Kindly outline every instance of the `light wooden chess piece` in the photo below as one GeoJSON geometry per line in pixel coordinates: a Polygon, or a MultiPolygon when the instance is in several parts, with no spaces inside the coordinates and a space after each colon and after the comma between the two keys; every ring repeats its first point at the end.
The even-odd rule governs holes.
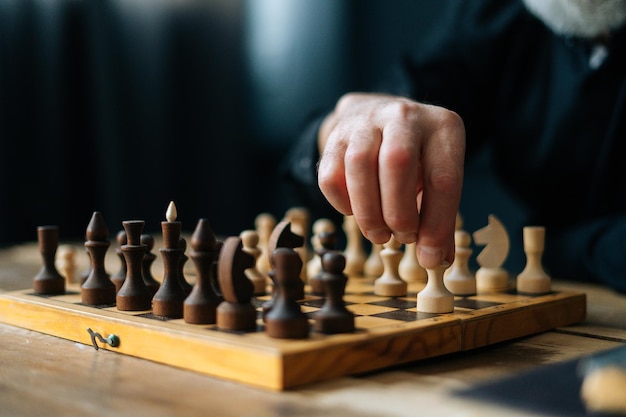
{"type": "Polygon", "coordinates": [[[401,278],[407,282],[416,282],[427,283],[427,271],[419,264],[416,253],[416,242],[405,244],[404,254],[400,262],[399,271],[401,278]]]}
{"type": "Polygon", "coordinates": [[[307,264],[307,276],[310,278],[315,276],[320,273],[322,268],[321,263],[321,258],[316,253],[323,248],[319,240],[319,235],[325,232],[335,232],[335,224],[329,219],[323,218],[315,221],[312,227],[313,234],[311,238],[311,244],[314,254],[307,264]]]}
{"type": "Polygon", "coordinates": [[[408,287],[407,282],[401,279],[398,269],[403,253],[400,249],[402,244],[392,236],[390,240],[384,244],[380,253],[384,266],[384,271],[382,275],[374,281],[374,294],[381,296],[406,296],[408,287]]]}
{"type": "Polygon", "coordinates": [[[368,277],[378,277],[382,274],[384,270],[384,266],[381,258],[380,253],[383,248],[383,244],[372,244],[371,250],[369,255],[364,265],[364,275],[368,277]]]}
{"type": "Polygon", "coordinates": [[[276,220],[274,216],[269,213],[260,213],[255,219],[255,228],[258,234],[259,238],[258,248],[262,251],[257,262],[257,267],[262,273],[267,274],[271,271],[270,256],[268,252],[268,244],[270,236],[276,224],[276,220]]]}
{"type": "Polygon", "coordinates": [[[523,228],[523,236],[524,250],[526,255],[527,261],[525,268],[517,277],[517,291],[521,293],[534,294],[542,294],[551,292],[551,280],[548,274],[544,271],[541,260],[544,249],[545,239],[545,228],[540,226],[528,226],[523,228]]]}
{"type": "MultiPolygon", "coordinates": [[[[300,247],[294,249],[301,259],[304,265],[306,265],[312,256],[312,252],[309,247],[308,241],[309,237],[310,215],[308,210],[303,207],[294,207],[286,211],[284,218],[284,220],[291,222],[291,226],[292,232],[303,237],[304,239],[304,244],[300,247]]],[[[308,272],[306,267],[302,267],[300,271],[300,277],[303,282],[307,282],[308,278],[307,272],[308,272]]]]}
{"type": "Polygon", "coordinates": [[[76,283],[76,267],[77,269],[76,260],[76,250],[73,246],[69,245],[60,245],[58,252],[57,267],[60,273],[66,280],[68,284],[76,283]]]}
{"type": "Polygon", "coordinates": [[[354,216],[344,216],[343,227],[346,237],[346,247],[344,251],[344,255],[346,258],[346,265],[344,273],[349,276],[359,276],[363,274],[366,257],[365,251],[363,245],[363,236],[355,219],[354,216]]]}
{"type": "Polygon", "coordinates": [[[466,231],[460,230],[455,230],[455,257],[453,263],[449,269],[447,269],[444,275],[444,285],[455,295],[471,295],[476,294],[476,279],[474,275],[470,270],[468,264],[472,251],[470,247],[471,237],[466,231]]]}
{"type": "Polygon", "coordinates": [[[445,270],[451,265],[447,262],[434,269],[427,269],[428,279],[427,283],[424,289],[417,294],[417,312],[439,314],[452,313],[454,310],[454,295],[445,287],[443,278],[445,270]]]}
{"type": "Polygon", "coordinates": [[[476,273],[476,279],[477,293],[484,293],[505,292],[510,289],[509,278],[509,274],[502,266],[509,252],[510,244],[508,233],[500,221],[493,215],[489,215],[488,220],[488,225],[476,231],[473,235],[475,243],[481,245],[486,245],[485,247],[477,257],[477,261],[480,266],[476,273]]]}
{"type": "Polygon", "coordinates": [[[255,262],[255,266],[249,268],[244,271],[246,276],[250,279],[254,287],[254,295],[261,295],[266,294],[267,290],[268,278],[265,274],[261,273],[256,265],[260,256],[261,252],[258,246],[259,238],[258,233],[254,230],[243,230],[240,234],[243,246],[243,251],[254,257],[255,262]]]}

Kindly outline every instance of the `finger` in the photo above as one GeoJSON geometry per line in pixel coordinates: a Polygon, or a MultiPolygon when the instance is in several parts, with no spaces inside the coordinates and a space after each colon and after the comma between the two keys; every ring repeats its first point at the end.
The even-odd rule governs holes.
{"type": "Polygon", "coordinates": [[[396,239],[402,243],[411,243],[416,241],[419,224],[419,218],[417,202],[420,162],[420,142],[415,133],[408,129],[404,125],[392,124],[385,128],[379,156],[379,174],[383,217],[385,222],[391,230],[396,239]]]}
{"type": "Polygon", "coordinates": [[[346,185],[345,168],[344,161],[346,145],[345,141],[338,138],[337,134],[332,133],[329,137],[327,144],[319,162],[318,169],[318,184],[322,193],[330,204],[341,213],[345,215],[351,215],[352,213],[349,196],[346,185]]]}
{"type": "Polygon", "coordinates": [[[421,203],[420,224],[417,245],[417,253],[421,265],[426,268],[433,268],[439,265],[444,261],[452,262],[454,254],[454,230],[462,189],[465,142],[465,132],[462,120],[455,113],[446,111],[436,117],[437,122],[429,133],[431,138],[426,142],[422,151],[423,194],[421,203]]]}
{"type": "Polygon", "coordinates": [[[371,129],[353,131],[345,155],[346,184],[348,191],[352,211],[356,221],[365,237],[374,243],[384,243],[389,240],[391,233],[384,221],[382,213],[378,173],[378,156],[381,140],[380,130],[371,127],[371,129]]]}

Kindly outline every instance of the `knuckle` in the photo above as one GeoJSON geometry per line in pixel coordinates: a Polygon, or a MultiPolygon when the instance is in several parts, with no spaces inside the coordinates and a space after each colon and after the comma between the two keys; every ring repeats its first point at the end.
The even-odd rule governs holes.
{"type": "Polygon", "coordinates": [[[462,180],[462,176],[456,168],[452,167],[438,167],[431,171],[428,177],[428,182],[431,189],[438,193],[450,194],[456,192],[462,180]]]}

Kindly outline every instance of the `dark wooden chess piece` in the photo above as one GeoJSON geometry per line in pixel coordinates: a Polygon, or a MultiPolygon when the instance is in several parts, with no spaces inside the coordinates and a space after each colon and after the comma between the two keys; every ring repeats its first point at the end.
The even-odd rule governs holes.
{"type": "Polygon", "coordinates": [[[196,281],[191,292],[184,302],[183,317],[185,322],[195,324],[212,324],[216,323],[216,311],[217,307],[222,301],[222,297],[216,292],[215,287],[214,263],[218,259],[219,251],[219,246],[217,240],[207,219],[200,219],[191,237],[191,245],[192,251],[190,255],[195,265],[197,273],[196,281]]]}
{"type": "MultiPolygon", "coordinates": [[[[321,248],[315,252],[321,262],[324,254],[336,249],[337,237],[335,232],[321,232],[318,237],[321,248]]],[[[309,278],[309,283],[311,288],[311,292],[316,295],[324,295],[325,291],[325,286],[322,279],[323,273],[323,267],[319,273],[309,278]]]]}
{"type": "Polygon", "coordinates": [[[154,237],[150,234],[142,234],[140,238],[141,244],[146,245],[146,253],[143,258],[142,265],[142,270],[144,282],[150,294],[151,299],[159,289],[160,283],[153,277],[151,269],[153,263],[157,257],[152,251],[154,247],[155,243],[154,237]]]}
{"type": "Polygon", "coordinates": [[[347,309],[343,299],[348,278],[343,272],[346,264],[345,257],[340,253],[336,251],[329,251],[322,256],[322,271],[321,281],[324,283],[326,296],[324,305],[314,316],[314,329],[318,332],[327,334],[344,333],[355,331],[355,321],[354,314],[347,309]]]}
{"type": "Polygon", "coordinates": [[[65,294],[65,279],[57,270],[55,264],[55,258],[59,243],[59,226],[39,226],[37,229],[39,251],[42,257],[43,261],[42,267],[38,273],[33,279],[33,289],[36,294],[48,295],[65,294]]]}
{"type": "Polygon", "coordinates": [[[106,253],[110,245],[108,238],[109,232],[101,212],[94,212],[86,230],[86,235],[85,247],[89,254],[91,264],[90,273],[85,281],[81,286],[81,300],[84,305],[114,305],[116,302],[116,286],[111,280],[109,275],[105,269],[105,259],[106,253]]]}
{"type": "Polygon", "coordinates": [[[217,325],[220,329],[236,331],[250,331],[256,329],[257,312],[251,301],[254,291],[254,286],[245,274],[245,270],[254,266],[255,262],[254,257],[244,251],[241,237],[228,237],[223,243],[218,264],[218,278],[224,301],[220,303],[217,309],[217,325]]]}
{"type": "Polygon", "coordinates": [[[159,249],[163,259],[164,273],[160,287],[153,297],[152,301],[153,315],[165,318],[183,318],[183,304],[187,295],[181,285],[180,274],[180,261],[183,251],[180,246],[180,237],[182,225],[180,221],[175,221],[175,217],[168,216],[168,220],[161,222],[164,248],[159,249]]]}
{"type": "Polygon", "coordinates": [[[125,230],[122,229],[117,233],[116,238],[117,247],[115,251],[117,255],[120,260],[120,268],[116,273],[112,275],[110,279],[114,284],[117,292],[121,289],[127,274],[127,269],[126,260],[124,255],[121,249],[122,246],[127,244],[127,238],[125,230]]]}
{"type": "MultiPolygon", "coordinates": [[[[272,269],[267,273],[273,283],[274,279],[274,265],[271,264],[271,255],[276,248],[283,247],[293,249],[304,245],[304,237],[301,236],[292,232],[290,222],[285,220],[278,223],[273,229],[268,241],[267,250],[270,256],[270,264],[272,269]]],[[[265,316],[272,308],[276,294],[276,291],[273,290],[272,294],[272,298],[265,303],[262,308],[263,320],[265,320],[265,316]]],[[[301,299],[304,298],[304,283],[301,279],[297,291],[297,299],[301,299]]],[[[275,284],[272,288],[275,289],[275,284]]]]}
{"type": "Polygon", "coordinates": [[[265,322],[266,331],[269,337],[278,338],[300,339],[308,337],[309,327],[307,316],[302,311],[300,306],[297,302],[301,283],[300,273],[303,263],[300,257],[294,250],[289,248],[279,247],[273,251],[271,259],[274,272],[275,294],[274,303],[270,311],[266,313],[265,322]]]}
{"type": "Polygon", "coordinates": [[[127,244],[122,246],[121,249],[126,259],[127,271],[127,275],[122,286],[116,295],[117,308],[122,311],[138,311],[150,309],[150,294],[143,280],[142,267],[142,261],[147,249],[145,245],[141,244],[140,236],[145,223],[143,220],[131,220],[122,223],[126,232],[127,238],[127,244]]]}
{"type": "Polygon", "coordinates": [[[182,252],[179,264],[179,273],[180,283],[187,297],[191,292],[193,287],[186,279],[184,273],[184,267],[189,258],[185,253],[187,246],[187,240],[180,236],[179,243],[179,247],[181,248],[182,252]]]}

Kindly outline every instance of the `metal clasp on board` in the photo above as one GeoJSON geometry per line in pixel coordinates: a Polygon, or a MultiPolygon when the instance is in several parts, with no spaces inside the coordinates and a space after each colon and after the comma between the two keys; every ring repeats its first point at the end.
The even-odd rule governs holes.
{"type": "Polygon", "coordinates": [[[97,342],[97,340],[112,347],[118,347],[120,344],[120,340],[118,336],[114,334],[112,334],[105,338],[97,332],[95,332],[90,328],[86,329],[90,335],[93,347],[97,350],[99,349],[97,342]]]}

